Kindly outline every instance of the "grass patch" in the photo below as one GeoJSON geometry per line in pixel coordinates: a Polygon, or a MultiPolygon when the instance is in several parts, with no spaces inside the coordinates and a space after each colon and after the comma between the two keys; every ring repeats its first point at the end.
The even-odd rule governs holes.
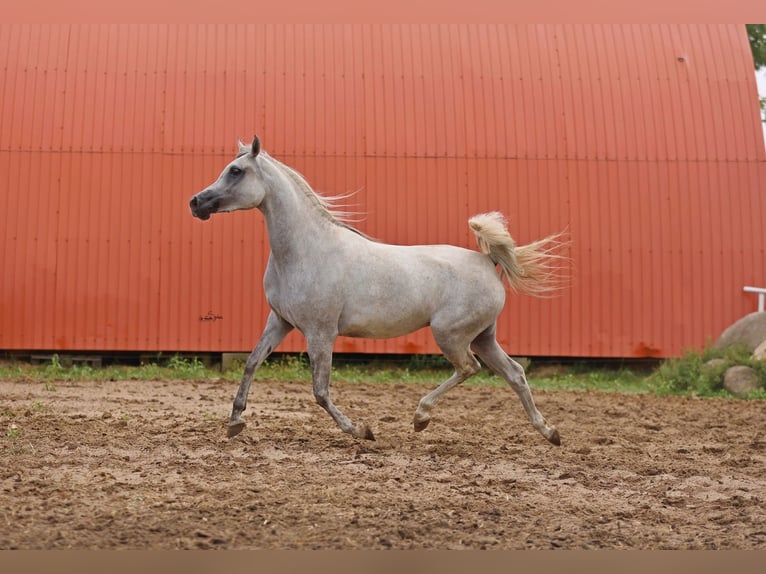
{"type": "Polygon", "coordinates": [[[176,354],[166,358],[158,357],[156,361],[138,366],[122,365],[112,365],[96,368],[87,365],[77,364],[68,367],[61,364],[58,355],[54,355],[49,363],[42,365],[33,365],[28,363],[13,361],[0,363],[0,380],[23,380],[43,383],[45,391],[53,392],[57,390],[56,382],[78,381],[151,380],[221,378],[220,371],[209,369],[196,357],[184,357],[176,354]]]}
{"type": "Polygon", "coordinates": [[[533,367],[529,375],[529,383],[531,387],[549,390],[575,390],[584,391],[589,390],[630,394],[650,393],[654,390],[645,372],[624,367],[611,367],[589,368],[586,363],[578,363],[563,372],[552,375],[536,375],[533,367]]]}
{"type": "MultiPolygon", "coordinates": [[[[722,387],[724,371],[733,364],[747,364],[758,373],[766,388],[766,362],[751,361],[749,351],[742,349],[717,351],[707,348],[701,351],[689,351],[679,358],[652,365],[616,362],[598,363],[591,361],[559,363],[535,359],[527,368],[528,381],[533,389],[613,392],[630,394],[643,393],[707,396],[730,396],[722,387]],[[704,364],[715,358],[723,359],[715,367],[709,367],[704,364]]],[[[56,383],[65,381],[188,380],[210,380],[236,383],[241,379],[244,363],[234,364],[223,373],[218,367],[208,367],[196,357],[176,355],[166,356],[158,355],[154,361],[136,366],[112,365],[96,368],[79,365],[64,368],[56,356],[47,365],[33,365],[17,362],[0,362],[0,379],[42,382],[48,391],[56,392],[56,383]]],[[[452,367],[440,355],[419,355],[408,357],[347,357],[335,355],[332,380],[345,382],[416,383],[436,386],[452,375],[452,367]]],[[[300,381],[311,382],[311,369],[307,354],[272,355],[260,368],[255,377],[259,380],[300,381]]],[[[464,384],[471,386],[482,385],[506,386],[505,382],[484,368],[464,384]]],[[[766,398],[766,389],[752,393],[751,398],[766,398]]]]}

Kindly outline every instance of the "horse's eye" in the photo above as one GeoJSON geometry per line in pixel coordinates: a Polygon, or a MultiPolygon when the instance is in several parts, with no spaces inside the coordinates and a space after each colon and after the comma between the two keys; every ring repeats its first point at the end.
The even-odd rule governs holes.
{"type": "Polygon", "coordinates": [[[241,175],[243,172],[243,170],[235,166],[232,166],[229,170],[229,175],[233,177],[237,177],[241,175]]]}

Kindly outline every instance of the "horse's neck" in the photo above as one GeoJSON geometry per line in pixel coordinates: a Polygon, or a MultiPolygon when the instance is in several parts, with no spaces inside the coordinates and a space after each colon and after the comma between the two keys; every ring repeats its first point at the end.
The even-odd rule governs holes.
{"type": "Polygon", "coordinates": [[[260,208],[266,221],[271,251],[275,258],[294,262],[301,259],[314,257],[320,248],[324,249],[334,238],[333,227],[337,226],[315,199],[296,184],[288,172],[274,163],[269,166],[273,171],[273,186],[260,208]]]}

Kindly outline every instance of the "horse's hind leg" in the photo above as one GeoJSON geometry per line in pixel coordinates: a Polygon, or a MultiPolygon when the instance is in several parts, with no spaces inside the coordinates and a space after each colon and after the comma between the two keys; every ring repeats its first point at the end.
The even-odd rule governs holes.
{"type": "Polygon", "coordinates": [[[530,419],[533,426],[537,430],[554,445],[560,445],[560,436],[558,430],[553,426],[548,424],[535,405],[525,375],[523,367],[509,357],[496,341],[494,325],[474,339],[471,347],[492,371],[507,381],[518,395],[525,410],[530,419]]]}
{"type": "Polygon", "coordinates": [[[455,369],[454,374],[433,391],[425,396],[420,400],[414,416],[413,424],[416,432],[424,430],[430,422],[431,416],[431,411],[442,395],[461,383],[480,370],[481,366],[471,352],[467,341],[451,341],[447,338],[441,337],[435,332],[435,338],[445,357],[451,362],[455,369]]]}
{"type": "Polygon", "coordinates": [[[248,358],[240,385],[234,401],[227,431],[228,437],[236,436],[244,429],[245,423],[240,416],[246,408],[248,393],[255,371],[294,327],[275,314],[272,310],[268,317],[266,325],[259,341],[248,358]]]}
{"type": "Polygon", "coordinates": [[[342,431],[358,438],[370,440],[376,440],[370,428],[365,424],[354,425],[333,403],[330,396],[330,380],[332,360],[332,348],[335,337],[317,336],[307,336],[308,352],[311,365],[314,397],[319,405],[330,414],[342,431]]]}

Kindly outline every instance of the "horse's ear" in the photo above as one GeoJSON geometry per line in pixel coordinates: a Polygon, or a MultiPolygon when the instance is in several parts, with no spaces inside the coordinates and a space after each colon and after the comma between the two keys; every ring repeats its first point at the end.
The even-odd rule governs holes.
{"type": "Polygon", "coordinates": [[[251,150],[253,157],[257,157],[260,151],[260,141],[257,135],[255,135],[253,140],[251,150]]]}

